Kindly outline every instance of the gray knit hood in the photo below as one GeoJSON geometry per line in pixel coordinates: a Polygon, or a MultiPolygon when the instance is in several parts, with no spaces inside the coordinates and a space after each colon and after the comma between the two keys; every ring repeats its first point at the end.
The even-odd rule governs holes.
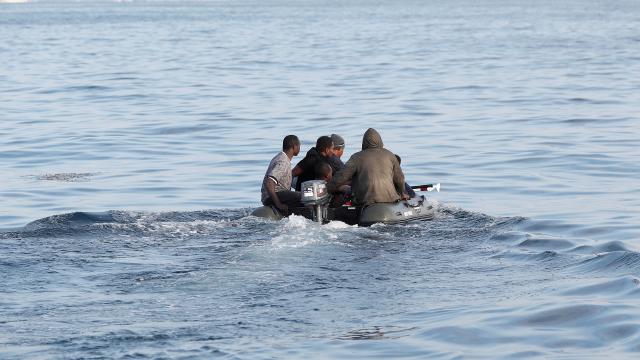
{"type": "Polygon", "coordinates": [[[382,139],[380,135],[375,129],[371,128],[369,128],[365,133],[363,137],[362,146],[362,150],[368,149],[371,148],[383,148],[383,143],[382,139]]]}

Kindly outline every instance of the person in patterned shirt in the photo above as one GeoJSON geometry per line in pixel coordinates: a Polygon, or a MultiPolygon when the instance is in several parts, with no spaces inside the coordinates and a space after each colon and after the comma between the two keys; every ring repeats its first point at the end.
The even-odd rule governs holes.
{"type": "Polygon", "coordinates": [[[293,135],[287,135],[283,140],[283,144],[282,151],[271,160],[264,177],[261,190],[261,200],[264,206],[274,206],[282,212],[287,212],[290,207],[299,207],[303,205],[300,203],[301,193],[297,191],[291,191],[292,176],[291,159],[299,154],[300,150],[300,142],[297,136],[293,135]]]}

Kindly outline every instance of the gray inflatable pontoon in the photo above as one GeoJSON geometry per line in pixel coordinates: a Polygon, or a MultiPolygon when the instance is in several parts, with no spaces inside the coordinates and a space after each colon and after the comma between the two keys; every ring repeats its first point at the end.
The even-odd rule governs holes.
{"type": "MultiPolygon", "coordinates": [[[[409,200],[392,203],[378,203],[363,207],[349,206],[342,206],[337,208],[321,207],[322,219],[318,220],[318,210],[310,206],[290,209],[292,214],[300,215],[315,221],[326,223],[335,220],[344,222],[351,225],[369,226],[377,223],[394,224],[420,220],[429,220],[434,218],[434,210],[432,205],[427,202],[425,196],[419,196],[409,200]]],[[[252,215],[273,220],[279,220],[284,217],[275,207],[263,206],[253,211],[252,215]]]]}
{"type": "Polygon", "coordinates": [[[375,223],[393,224],[419,220],[431,220],[434,216],[434,210],[432,205],[427,202],[425,196],[421,195],[412,199],[395,203],[377,203],[363,208],[359,216],[358,225],[365,226],[369,226],[375,223]]]}

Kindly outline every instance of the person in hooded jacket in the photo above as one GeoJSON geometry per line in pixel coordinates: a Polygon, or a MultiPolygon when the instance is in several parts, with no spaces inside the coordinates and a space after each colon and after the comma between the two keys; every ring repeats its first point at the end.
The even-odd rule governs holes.
{"type": "Polygon", "coordinates": [[[296,191],[301,191],[301,186],[303,182],[315,179],[315,169],[318,164],[324,162],[328,162],[329,157],[333,154],[333,140],[328,136],[322,136],[317,139],[316,146],[311,148],[303,159],[296,165],[292,171],[293,177],[297,177],[297,181],[295,187],[296,191]]]}
{"type": "Polygon", "coordinates": [[[362,151],[353,154],[341,171],[334,175],[327,188],[331,192],[339,191],[340,187],[346,184],[351,180],[351,187],[355,205],[364,206],[376,203],[390,203],[409,198],[404,189],[405,182],[403,173],[396,157],[393,153],[383,147],[383,142],[379,133],[374,128],[370,128],[364,133],[362,144],[362,151]]]}

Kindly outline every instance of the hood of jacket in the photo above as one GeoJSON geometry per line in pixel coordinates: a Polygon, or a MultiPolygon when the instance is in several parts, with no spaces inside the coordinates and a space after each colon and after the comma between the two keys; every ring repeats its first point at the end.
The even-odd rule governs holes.
{"type": "Polygon", "coordinates": [[[371,148],[383,148],[383,143],[382,139],[380,135],[375,129],[371,128],[369,128],[365,133],[363,137],[362,146],[362,150],[365,150],[371,148]]]}

